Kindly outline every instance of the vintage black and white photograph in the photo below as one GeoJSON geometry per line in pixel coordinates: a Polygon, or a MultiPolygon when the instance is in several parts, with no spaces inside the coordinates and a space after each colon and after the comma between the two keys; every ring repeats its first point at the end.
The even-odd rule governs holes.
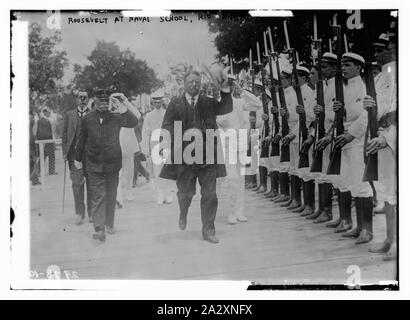
{"type": "Polygon", "coordinates": [[[137,10],[10,11],[12,44],[18,27],[24,29],[27,41],[26,61],[21,62],[11,47],[12,82],[18,80],[20,62],[28,65],[26,101],[21,104],[15,102],[19,93],[11,91],[12,112],[27,123],[28,139],[11,142],[24,145],[27,157],[21,160],[21,170],[28,168],[29,207],[26,213],[15,206],[14,218],[27,220],[27,234],[16,233],[27,241],[27,278],[32,282],[42,280],[106,280],[243,280],[284,289],[288,286],[334,286],[398,290],[398,161],[397,126],[399,9],[384,9],[290,10],[164,10],[155,15],[147,15],[137,10]]]}

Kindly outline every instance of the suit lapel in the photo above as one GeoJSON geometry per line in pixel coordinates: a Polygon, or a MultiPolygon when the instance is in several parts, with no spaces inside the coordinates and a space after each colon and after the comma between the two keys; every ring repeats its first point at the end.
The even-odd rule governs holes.
{"type": "Polygon", "coordinates": [[[75,132],[77,128],[78,123],[80,119],[76,110],[75,110],[73,115],[74,131],[75,132]]]}

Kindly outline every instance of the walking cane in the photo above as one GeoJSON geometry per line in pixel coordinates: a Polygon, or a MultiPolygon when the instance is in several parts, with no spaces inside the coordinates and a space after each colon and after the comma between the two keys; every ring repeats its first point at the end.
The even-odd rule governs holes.
{"type": "Polygon", "coordinates": [[[67,162],[65,159],[64,164],[64,176],[63,181],[64,179],[63,184],[63,193],[62,210],[62,214],[64,215],[65,199],[65,194],[66,178],[66,172],[67,162]]]}

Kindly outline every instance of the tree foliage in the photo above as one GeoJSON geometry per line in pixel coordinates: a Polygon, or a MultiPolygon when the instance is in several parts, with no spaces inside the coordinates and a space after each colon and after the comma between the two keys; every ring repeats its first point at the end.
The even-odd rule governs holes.
{"type": "Polygon", "coordinates": [[[149,93],[154,89],[160,86],[161,82],[157,78],[153,69],[148,66],[146,62],[135,58],[135,54],[128,49],[122,51],[115,42],[98,41],[96,46],[88,57],[89,64],[84,66],[74,65],[74,70],[75,76],[72,84],[78,89],[91,91],[94,87],[103,88],[113,87],[114,89],[127,95],[134,95],[142,93],[149,93]]]}
{"type": "Polygon", "coordinates": [[[29,41],[29,85],[31,102],[34,103],[43,95],[47,95],[55,93],[59,85],[59,81],[63,78],[65,69],[68,64],[68,60],[66,56],[66,52],[57,50],[57,47],[61,41],[60,33],[58,32],[49,37],[44,37],[40,26],[34,23],[30,26],[29,41]]]}
{"type": "MultiPolygon", "coordinates": [[[[332,29],[330,25],[334,14],[337,13],[338,24],[342,24],[342,30],[347,36],[349,44],[349,50],[364,55],[369,51],[369,43],[377,40],[379,34],[388,30],[391,21],[390,10],[361,10],[361,20],[366,28],[349,30],[346,26],[346,20],[351,14],[346,11],[324,10],[309,11],[305,10],[293,10],[293,17],[286,18],[288,28],[290,44],[298,53],[301,61],[311,63],[311,46],[313,34],[313,15],[317,14],[318,24],[318,37],[322,39],[323,51],[329,51],[329,38],[333,38],[332,29]]],[[[263,32],[269,26],[273,32],[273,43],[276,51],[281,51],[286,47],[283,24],[284,18],[275,17],[263,18],[252,18],[244,11],[232,13],[230,17],[222,14],[214,14],[212,18],[208,20],[209,32],[216,33],[215,45],[219,53],[219,58],[229,54],[234,60],[234,69],[235,73],[248,64],[249,51],[250,47],[253,52],[253,60],[256,61],[256,42],[259,42],[262,55],[263,46],[263,32]]]]}

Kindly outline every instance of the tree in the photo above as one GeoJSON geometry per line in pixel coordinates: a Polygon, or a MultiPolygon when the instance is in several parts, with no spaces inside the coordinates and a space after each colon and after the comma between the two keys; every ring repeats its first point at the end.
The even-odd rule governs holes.
{"type": "Polygon", "coordinates": [[[102,88],[106,88],[113,87],[114,90],[121,92],[127,95],[136,95],[142,93],[149,93],[154,89],[161,86],[161,82],[157,78],[154,70],[148,66],[146,62],[135,58],[135,54],[128,49],[124,50],[120,50],[119,46],[114,42],[98,41],[96,46],[89,56],[87,57],[90,63],[84,66],[74,65],[74,70],[75,76],[73,82],[73,86],[79,89],[90,91],[95,87],[102,88]]]}
{"type": "Polygon", "coordinates": [[[68,64],[68,60],[66,56],[66,52],[57,50],[56,47],[61,41],[60,33],[58,32],[49,37],[43,37],[41,33],[42,29],[38,24],[34,23],[29,27],[31,28],[29,36],[29,79],[30,101],[32,106],[38,102],[41,96],[52,94],[56,92],[59,82],[64,75],[64,71],[68,64]]]}
{"type": "MultiPolygon", "coordinates": [[[[311,63],[311,39],[313,35],[313,15],[316,14],[318,19],[318,37],[323,40],[323,51],[329,51],[328,39],[333,37],[330,25],[334,14],[338,14],[338,24],[342,24],[343,32],[347,34],[351,51],[364,55],[369,50],[369,41],[375,41],[380,33],[387,31],[391,21],[390,10],[361,10],[361,17],[363,24],[372,26],[366,30],[362,29],[347,30],[346,21],[350,14],[346,11],[314,10],[293,10],[293,17],[286,18],[288,28],[290,44],[298,53],[301,61],[311,63]]],[[[234,70],[237,74],[241,68],[245,67],[249,63],[245,59],[249,57],[249,49],[252,48],[253,54],[253,60],[256,60],[256,42],[259,42],[262,55],[263,45],[263,32],[269,26],[273,32],[273,39],[275,50],[282,51],[286,45],[283,27],[283,18],[251,18],[246,11],[232,13],[232,16],[227,16],[222,13],[214,14],[212,18],[208,20],[209,32],[216,33],[215,46],[219,52],[218,58],[228,55],[234,59],[234,70]]]]}

